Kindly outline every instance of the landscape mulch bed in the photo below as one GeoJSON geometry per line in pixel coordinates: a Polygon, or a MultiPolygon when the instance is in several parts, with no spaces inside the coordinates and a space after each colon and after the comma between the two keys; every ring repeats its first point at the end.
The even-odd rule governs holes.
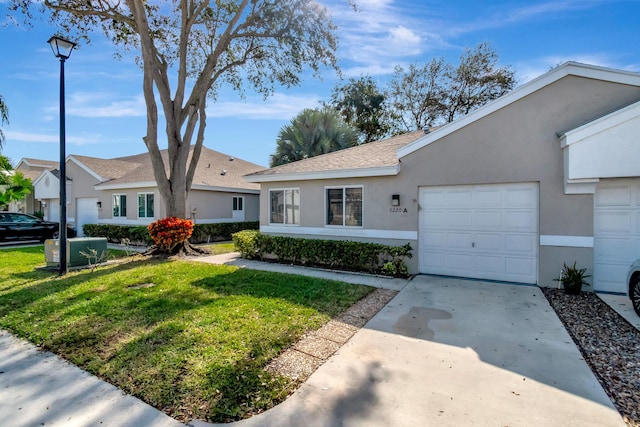
{"type": "Polygon", "coordinates": [[[640,332],[593,293],[583,292],[578,295],[569,295],[558,289],[541,288],[543,292],[598,379],[627,424],[632,427],[640,427],[640,332]]]}

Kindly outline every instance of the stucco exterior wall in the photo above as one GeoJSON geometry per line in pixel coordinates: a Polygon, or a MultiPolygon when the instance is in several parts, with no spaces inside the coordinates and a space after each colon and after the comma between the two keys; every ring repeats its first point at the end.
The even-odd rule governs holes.
{"type": "MultiPolygon", "coordinates": [[[[421,186],[456,185],[530,182],[539,183],[539,232],[541,236],[593,236],[593,196],[589,194],[564,195],[563,155],[558,134],[577,127],[640,99],[640,88],[631,86],[572,76],[561,79],[400,159],[402,171],[396,176],[373,178],[267,183],[262,184],[260,226],[269,225],[269,188],[300,188],[300,227],[324,228],[324,187],[330,185],[363,185],[363,230],[390,230],[418,232],[418,191],[421,186]],[[400,210],[396,212],[390,208],[392,194],[400,194],[400,210]]],[[[540,246],[538,284],[552,285],[564,262],[571,263],[575,261],[592,271],[593,248],[540,246]]],[[[417,272],[417,262],[412,262],[412,272],[417,272]]],[[[340,238],[339,228],[332,238],[340,238]]],[[[419,250],[415,240],[414,253],[419,250]]],[[[291,233],[297,233],[294,226],[291,233]]]]}
{"type": "Polygon", "coordinates": [[[189,195],[187,203],[187,209],[191,214],[193,219],[198,223],[232,222],[234,221],[232,209],[233,207],[233,197],[244,197],[245,221],[256,221],[258,217],[259,201],[259,194],[248,194],[237,192],[226,192],[212,191],[192,190],[189,195]]]}

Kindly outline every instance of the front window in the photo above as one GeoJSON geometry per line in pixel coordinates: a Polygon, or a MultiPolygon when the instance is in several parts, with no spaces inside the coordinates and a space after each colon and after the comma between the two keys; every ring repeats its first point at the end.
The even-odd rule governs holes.
{"type": "Polygon", "coordinates": [[[326,188],[326,210],[327,208],[326,224],[336,226],[353,226],[362,227],[362,187],[345,187],[343,188],[326,188]]]}
{"type": "Polygon", "coordinates": [[[113,194],[113,217],[126,217],[127,213],[126,212],[126,194],[113,194]]]}
{"type": "Polygon", "coordinates": [[[280,189],[276,190],[270,190],[270,224],[280,224],[299,225],[300,197],[300,193],[299,189],[280,189]]]}
{"type": "Polygon", "coordinates": [[[233,199],[233,208],[232,206],[233,211],[243,211],[244,209],[243,205],[244,197],[238,197],[234,196],[233,199]]]}
{"type": "Polygon", "coordinates": [[[138,214],[139,218],[154,218],[154,193],[139,193],[138,196],[138,214]]]}

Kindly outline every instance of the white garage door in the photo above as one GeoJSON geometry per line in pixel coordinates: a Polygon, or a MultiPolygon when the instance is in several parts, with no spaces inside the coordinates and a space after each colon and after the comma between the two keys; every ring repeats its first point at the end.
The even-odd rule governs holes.
{"type": "Polygon", "coordinates": [[[419,264],[421,273],[445,275],[525,283],[537,283],[538,225],[538,186],[534,183],[517,184],[432,187],[424,187],[419,190],[420,206],[419,223],[419,264]]]}
{"type": "Polygon", "coordinates": [[[599,184],[596,190],[594,201],[594,289],[598,291],[627,293],[625,282],[628,270],[633,260],[640,258],[640,180],[617,180],[599,184]]]}
{"type": "Polygon", "coordinates": [[[97,206],[98,198],[77,198],[76,223],[76,230],[79,236],[85,236],[81,227],[85,224],[96,224],[98,221],[99,211],[97,206]]]}

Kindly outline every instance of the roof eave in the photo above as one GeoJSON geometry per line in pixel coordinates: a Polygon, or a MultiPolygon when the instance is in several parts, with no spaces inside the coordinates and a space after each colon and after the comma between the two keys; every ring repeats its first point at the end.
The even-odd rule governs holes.
{"type": "Polygon", "coordinates": [[[351,178],[386,176],[392,176],[397,175],[400,171],[400,163],[392,166],[339,170],[329,171],[317,171],[261,175],[245,175],[244,178],[247,182],[256,183],[286,181],[296,181],[326,179],[351,178]]]}

